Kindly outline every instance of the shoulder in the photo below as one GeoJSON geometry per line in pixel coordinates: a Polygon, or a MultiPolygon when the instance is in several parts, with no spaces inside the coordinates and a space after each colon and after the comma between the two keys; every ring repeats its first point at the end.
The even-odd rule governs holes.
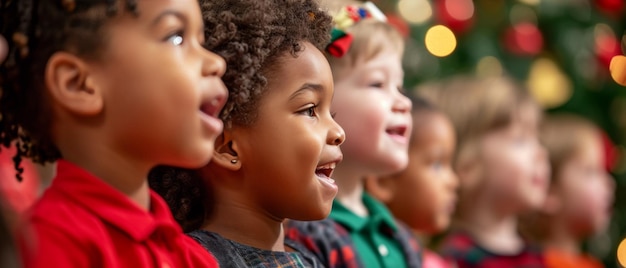
{"type": "Polygon", "coordinates": [[[482,251],[478,245],[477,245],[472,237],[462,232],[455,231],[457,232],[452,232],[445,237],[442,242],[440,248],[440,253],[443,258],[454,263],[460,267],[472,267],[488,257],[486,252],[482,251]]]}
{"type": "Polygon", "coordinates": [[[197,230],[189,233],[187,235],[200,244],[213,255],[219,264],[219,267],[226,268],[240,268],[247,267],[247,264],[245,260],[230,241],[216,233],[211,232],[204,230],[197,230]]]}
{"type": "Polygon", "coordinates": [[[285,225],[285,238],[297,243],[302,244],[306,249],[310,251],[327,267],[363,267],[358,258],[355,245],[350,236],[349,232],[342,226],[330,218],[319,221],[293,221],[289,220],[285,225]]]}

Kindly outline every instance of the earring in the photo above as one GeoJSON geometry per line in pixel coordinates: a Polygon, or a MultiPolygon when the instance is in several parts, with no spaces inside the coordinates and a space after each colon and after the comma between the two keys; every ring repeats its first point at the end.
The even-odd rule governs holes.
{"type": "Polygon", "coordinates": [[[236,159],[232,159],[229,161],[233,164],[235,164],[239,161],[236,159]]]}

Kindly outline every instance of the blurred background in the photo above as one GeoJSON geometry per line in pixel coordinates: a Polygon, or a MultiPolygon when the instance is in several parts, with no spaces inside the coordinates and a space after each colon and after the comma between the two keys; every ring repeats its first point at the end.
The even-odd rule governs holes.
{"type": "Polygon", "coordinates": [[[525,82],[535,97],[547,112],[568,111],[584,116],[592,120],[605,130],[608,165],[617,183],[616,201],[613,220],[608,232],[592,239],[586,246],[590,253],[603,260],[607,267],[626,267],[626,258],[618,260],[617,248],[626,235],[626,87],[616,84],[609,72],[609,64],[612,57],[626,52],[620,43],[622,38],[626,38],[626,0],[378,0],[373,2],[383,10],[390,22],[398,27],[408,39],[404,62],[406,78],[405,85],[409,90],[422,82],[458,74],[471,74],[484,75],[506,73],[525,82]]]}

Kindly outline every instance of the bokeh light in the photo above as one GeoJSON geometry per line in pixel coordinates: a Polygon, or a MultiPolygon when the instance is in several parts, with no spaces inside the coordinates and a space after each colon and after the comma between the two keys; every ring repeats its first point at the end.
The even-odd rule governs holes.
{"type": "Polygon", "coordinates": [[[626,267],[626,239],[623,239],[620,243],[617,249],[617,259],[619,263],[622,267],[626,267]]]}
{"type": "Polygon", "coordinates": [[[472,18],[474,11],[474,5],[472,0],[443,0],[445,1],[444,5],[447,12],[449,16],[456,20],[463,21],[472,18]]]}
{"type": "Polygon", "coordinates": [[[428,30],[425,36],[425,44],[428,51],[435,56],[440,57],[445,57],[451,54],[455,49],[457,45],[457,41],[455,36],[453,32],[447,27],[442,25],[435,25],[428,30]]]}
{"type": "Polygon", "coordinates": [[[502,75],[503,71],[503,68],[500,62],[496,57],[492,56],[488,56],[481,58],[477,64],[476,69],[476,75],[482,77],[494,76],[498,76],[502,75]]]}
{"type": "Polygon", "coordinates": [[[431,3],[427,0],[400,0],[397,6],[398,12],[404,19],[410,23],[417,24],[421,24],[425,22],[431,18],[433,13],[431,3]]]}
{"type": "Polygon", "coordinates": [[[553,60],[545,58],[539,58],[531,65],[528,81],[528,86],[531,92],[531,93],[541,106],[548,108],[558,107],[566,102],[571,98],[573,89],[572,82],[567,77],[559,68],[553,60]]]}

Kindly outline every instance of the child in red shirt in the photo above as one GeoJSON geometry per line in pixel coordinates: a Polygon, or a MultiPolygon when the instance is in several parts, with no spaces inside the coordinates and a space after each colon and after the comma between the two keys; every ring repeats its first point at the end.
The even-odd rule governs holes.
{"type": "Polygon", "coordinates": [[[216,261],[194,241],[183,235],[162,199],[150,191],[146,178],[150,169],[159,164],[199,168],[210,160],[215,139],[222,129],[222,122],[216,117],[225,102],[227,93],[220,78],[226,68],[223,59],[201,47],[204,40],[201,12],[195,0],[62,1],[34,0],[3,2],[1,36],[10,37],[8,58],[0,67],[0,141],[5,147],[14,142],[18,145],[17,158],[26,157],[40,163],[58,161],[57,175],[52,184],[33,208],[18,236],[23,264],[27,267],[216,267],[216,261]]]}

